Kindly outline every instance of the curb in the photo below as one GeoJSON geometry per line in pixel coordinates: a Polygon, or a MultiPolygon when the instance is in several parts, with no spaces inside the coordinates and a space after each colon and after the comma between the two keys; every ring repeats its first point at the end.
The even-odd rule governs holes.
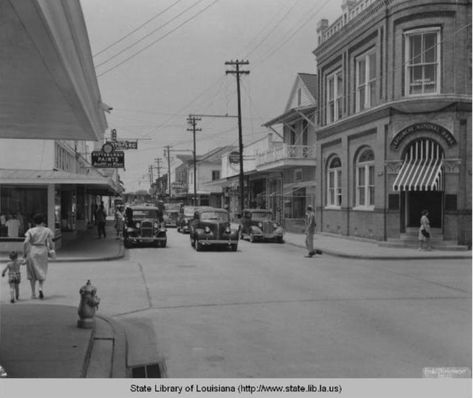
{"type": "MultiPolygon", "coordinates": [[[[319,247],[323,254],[325,254],[336,257],[369,260],[449,260],[466,259],[470,259],[473,257],[470,255],[452,255],[448,256],[439,254],[440,255],[433,255],[426,257],[411,255],[400,255],[396,256],[392,255],[387,256],[371,255],[351,254],[339,252],[331,250],[326,250],[319,247]]],[[[305,246],[298,244],[290,242],[286,240],[286,243],[299,248],[305,249],[305,246]]]]}
{"type": "Polygon", "coordinates": [[[106,261],[110,261],[120,259],[124,257],[125,255],[125,249],[123,245],[120,245],[118,252],[116,255],[107,256],[103,257],[83,257],[85,258],[77,257],[69,257],[71,258],[64,257],[58,258],[50,261],[53,263],[78,262],[89,262],[106,261]]]}

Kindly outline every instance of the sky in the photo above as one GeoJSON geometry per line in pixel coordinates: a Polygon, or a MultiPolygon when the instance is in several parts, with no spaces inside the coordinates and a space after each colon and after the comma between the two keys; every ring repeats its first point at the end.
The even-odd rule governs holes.
{"type": "MultiPolygon", "coordinates": [[[[125,169],[119,172],[127,192],[150,188],[149,165],[157,166],[156,159],[161,158],[161,175],[167,172],[167,163],[164,159],[164,146],[171,146],[172,169],[180,163],[176,156],[192,149],[192,134],[188,129],[187,119],[190,114],[204,115],[196,126],[202,130],[196,133],[196,152],[198,156],[218,146],[238,145],[238,126],[236,118],[211,117],[214,115],[237,115],[237,99],[236,76],[225,72],[235,69],[224,62],[238,60],[249,61],[240,68],[251,73],[241,76],[242,130],[244,146],[270,132],[262,124],[283,113],[298,72],[316,74],[316,60],[312,52],[316,47],[318,21],[324,17],[331,23],[341,15],[341,0],[80,0],[87,27],[102,100],[113,108],[110,114],[106,114],[109,127],[105,135],[109,138],[111,129],[117,129],[118,139],[138,139],[138,150],[125,151],[125,169]]],[[[156,167],[152,178],[158,177],[156,167]]]]}

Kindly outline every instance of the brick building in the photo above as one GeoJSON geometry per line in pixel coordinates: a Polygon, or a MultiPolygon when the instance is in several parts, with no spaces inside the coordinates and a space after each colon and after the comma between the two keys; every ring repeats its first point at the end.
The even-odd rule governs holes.
{"type": "Polygon", "coordinates": [[[434,239],[437,243],[471,244],[471,1],[409,0],[363,0],[343,2],[342,15],[330,25],[322,19],[317,26],[318,45],[314,52],[317,60],[318,92],[316,192],[317,215],[320,231],[381,240],[415,240],[422,208],[429,209],[434,239]]]}

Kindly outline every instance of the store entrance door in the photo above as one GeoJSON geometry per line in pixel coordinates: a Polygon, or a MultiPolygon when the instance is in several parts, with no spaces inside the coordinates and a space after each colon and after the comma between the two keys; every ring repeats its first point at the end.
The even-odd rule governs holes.
{"type": "Polygon", "coordinates": [[[442,228],[442,204],[443,192],[435,191],[406,191],[407,209],[407,227],[419,227],[422,209],[425,209],[429,211],[429,217],[431,228],[442,228]]]}

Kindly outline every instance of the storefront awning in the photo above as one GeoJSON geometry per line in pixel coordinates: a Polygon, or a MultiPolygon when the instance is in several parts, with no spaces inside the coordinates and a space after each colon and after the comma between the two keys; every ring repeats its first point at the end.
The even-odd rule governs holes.
{"type": "Polygon", "coordinates": [[[443,178],[442,168],[443,162],[441,158],[432,159],[405,160],[394,182],[393,187],[394,191],[438,191],[443,190],[443,178]]]}
{"type": "Polygon", "coordinates": [[[121,193],[121,187],[110,178],[99,176],[98,175],[80,174],[71,173],[59,170],[31,170],[9,169],[0,169],[0,185],[46,185],[50,184],[61,185],[73,185],[85,187],[89,193],[99,195],[116,195],[121,193]]]}

